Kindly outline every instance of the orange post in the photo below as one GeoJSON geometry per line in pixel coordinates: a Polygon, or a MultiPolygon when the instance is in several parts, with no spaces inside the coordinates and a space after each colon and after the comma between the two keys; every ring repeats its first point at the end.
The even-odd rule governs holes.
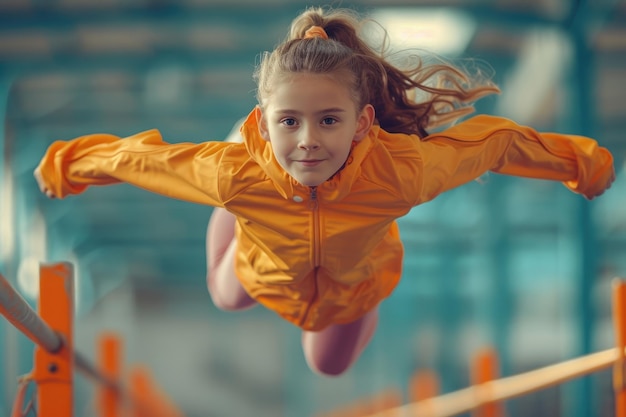
{"type": "Polygon", "coordinates": [[[440,388],[440,384],[438,376],[434,371],[428,370],[421,370],[414,373],[410,380],[408,392],[409,400],[411,402],[423,401],[438,395],[440,388]]]}
{"type": "Polygon", "coordinates": [[[403,404],[402,393],[399,389],[393,388],[388,388],[375,395],[369,400],[367,405],[368,407],[367,413],[373,413],[382,412],[387,417],[399,417],[400,415],[396,408],[403,404]]]}
{"type": "Polygon", "coordinates": [[[419,370],[413,374],[409,382],[408,395],[409,401],[413,403],[420,402],[423,406],[422,412],[419,415],[415,413],[415,417],[430,415],[434,410],[428,406],[429,404],[429,399],[433,398],[438,395],[440,388],[440,383],[438,375],[433,370],[419,370]]]}
{"type": "MultiPolygon", "coordinates": [[[[499,374],[498,370],[499,366],[496,352],[490,348],[486,348],[481,350],[474,356],[471,368],[471,379],[473,385],[482,385],[490,382],[498,378],[499,374]]],[[[486,402],[481,401],[479,406],[472,411],[473,417],[500,417],[503,415],[501,405],[494,402],[486,402]]]]}
{"type": "Polygon", "coordinates": [[[130,370],[129,381],[130,396],[129,401],[130,413],[130,417],[183,417],[182,413],[154,381],[149,370],[142,366],[135,366],[130,370]]]}
{"type": "Polygon", "coordinates": [[[613,282],[612,295],[614,332],[617,355],[613,368],[613,384],[615,400],[615,417],[626,417],[626,396],[625,369],[626,327],[626,283],[617,279],[613,282]]]}
{"type": "Polygon", "coordinates": [[[40,291],[38,307],[41,318],[54,331],[60,336],[62,343],[59,349],[54,352],[50,352],[38,345],[35,347],[33,376],[37,384],[38,417],[71,417],[73,413],[73,301],[74,294],[73,271],[70,263],[57,263],[55,264],[41,264],[40,269],[40,291]]]}
{"type": "Polygon", "coordinates": [[[107,384],[99,384],[97,393],[98,399],[98,407],[99,417],[121,417],[121,393],[118,387],[121,376],[122,361],[121,358],[121,341],[118,336],[110,332],[106,332],[101,335],[98,343],[99,351],[99,359],[100,371],[104,377],[117,385],[107,384]]]}

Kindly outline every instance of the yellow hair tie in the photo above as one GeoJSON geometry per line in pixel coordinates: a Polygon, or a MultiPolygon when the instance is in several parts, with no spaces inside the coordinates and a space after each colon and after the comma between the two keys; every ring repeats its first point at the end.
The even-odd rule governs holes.
{"type": "Polygon", "coordinates": [[[322,27],[318,26],[312,26],[305,32],[304,39],[319,37],[324,39],[328,39],[328,35],[324,29],[322,27]]]}

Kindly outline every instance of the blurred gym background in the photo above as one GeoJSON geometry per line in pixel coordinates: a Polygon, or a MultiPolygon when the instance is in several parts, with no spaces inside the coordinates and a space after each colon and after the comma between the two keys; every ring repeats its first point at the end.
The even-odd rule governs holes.
{"type": "MultiPolygon", "coordinates": [[[[323,412],[391,387],[405,387],[416,369],[436,370],[445,393],[469,385],[468,360],[478,349],[490,345],[499,351],[502,375],[511,375],[611,347],[610,282],[616,276],[626,277],[626,181],[621,174],[626,150],[626,0],[373,0],[333,2],[333,6],[351,7],[378,18],[389,30],[394,46],[426,48],[450,58],[475,58],[490,65],[503,94],[479,101],[477,111],[501,115],[543,130],[592,136],[615,153],[618,179],[606,194],[590,203],[557,183],[488,175],[416,208],[400,222],[407,253],[403,281],[382,307],[378,333],[356,366],[344,376],[329,379],[315,375],[306,368],[300,346],[300,332],[260,307],[241,313],[223,313],[212,307],[205,286],[205,229],[212,209],[156,196],[126,185],[90,189],[80,197],[49,201],[39,193],[31,173],[50,142],[100,131],[124,136],[157,127],[169,142],[221,140],[255,104],[252,72],[261,51],[270,50],[285,36],[290,21],[306,7],[320,4],[288,0],[1,0],[0,13],[0,270],[34,307],[37,303],[38,262],[69,261],[76,265],[76,348],[87,357],[93,356],[98,333],[112,329],[124,337],[126,362],[146,364],[164,390],[188,417],[301,417],[323,412]]],[[[509,416],[613,416],[611,378],[608,371],[507,402],[509,416]]],[[[8,415],[19,376],[31,370],[33,344],[0,319],[0,415],[8,415]]],[[[79,377],[76,387],[76,416],[90,416],[92,386],[79,377]]]]}

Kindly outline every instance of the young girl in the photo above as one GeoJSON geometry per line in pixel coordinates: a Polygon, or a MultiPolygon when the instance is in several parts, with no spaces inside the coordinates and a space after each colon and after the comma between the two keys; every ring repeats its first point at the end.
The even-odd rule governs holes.
{"type": "Polygon", "coordinates": [[[306,361],[314,372],[336,376],[349,369],[376,331],[378,304],[392,293],[401,276],[403,249],[395,220],[417,205],[488,172],[561,181],[571,190],[591,199],[605,191],[614,179],[612,154],[587,137],[537,132],[502,118],[480,115],[438,133],[428,134],[427,129],[437,124],[449,123],[473,111],[470,102],[499,90],[489,83],[474,82],[462,70],[442,64],[400,70],[371,48],[357,35],[361,21],[348,11],[309,9],[294,20],[287,40],[270,53],[264,54],[255,75],[258,85],[258,104],[244,121],[240,132],[244,143],[218,142],[168,144],[155,129],[122,139],[112,135],[98,134],[52,143],[34,174],[41,188],[50,198],[82,193],[88,186],[126,182],[165,196],[216,207],[208,231],[208,289],[216,306],[225,310],[245,309],[260,303],[303,330],[302,343],[306,361]]]}

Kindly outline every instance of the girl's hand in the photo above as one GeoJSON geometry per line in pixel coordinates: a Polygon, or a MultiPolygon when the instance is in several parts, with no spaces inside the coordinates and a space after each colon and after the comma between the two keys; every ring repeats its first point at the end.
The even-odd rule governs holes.
{"type": "Polygon", "coordinates": [[[606,186],[600,191],[594,195],[588,196],[587,197],[588,200],[591,200],[602,195],[605,191],[609,189],[614,181],[615,181],[616,177],[615,171],[613,170],[611,175],[607,181],[606,186]]]}
{"type": "Polygon", "coordinates": [[[52,191],[52,190],[48,189],[46,185],[44,183],[41,172],[40,167],[37,167],[34,172],[34,176],[36,180],[40,190],[43,193],[49,198],[56,198],[56,197],[52,191]]]}

